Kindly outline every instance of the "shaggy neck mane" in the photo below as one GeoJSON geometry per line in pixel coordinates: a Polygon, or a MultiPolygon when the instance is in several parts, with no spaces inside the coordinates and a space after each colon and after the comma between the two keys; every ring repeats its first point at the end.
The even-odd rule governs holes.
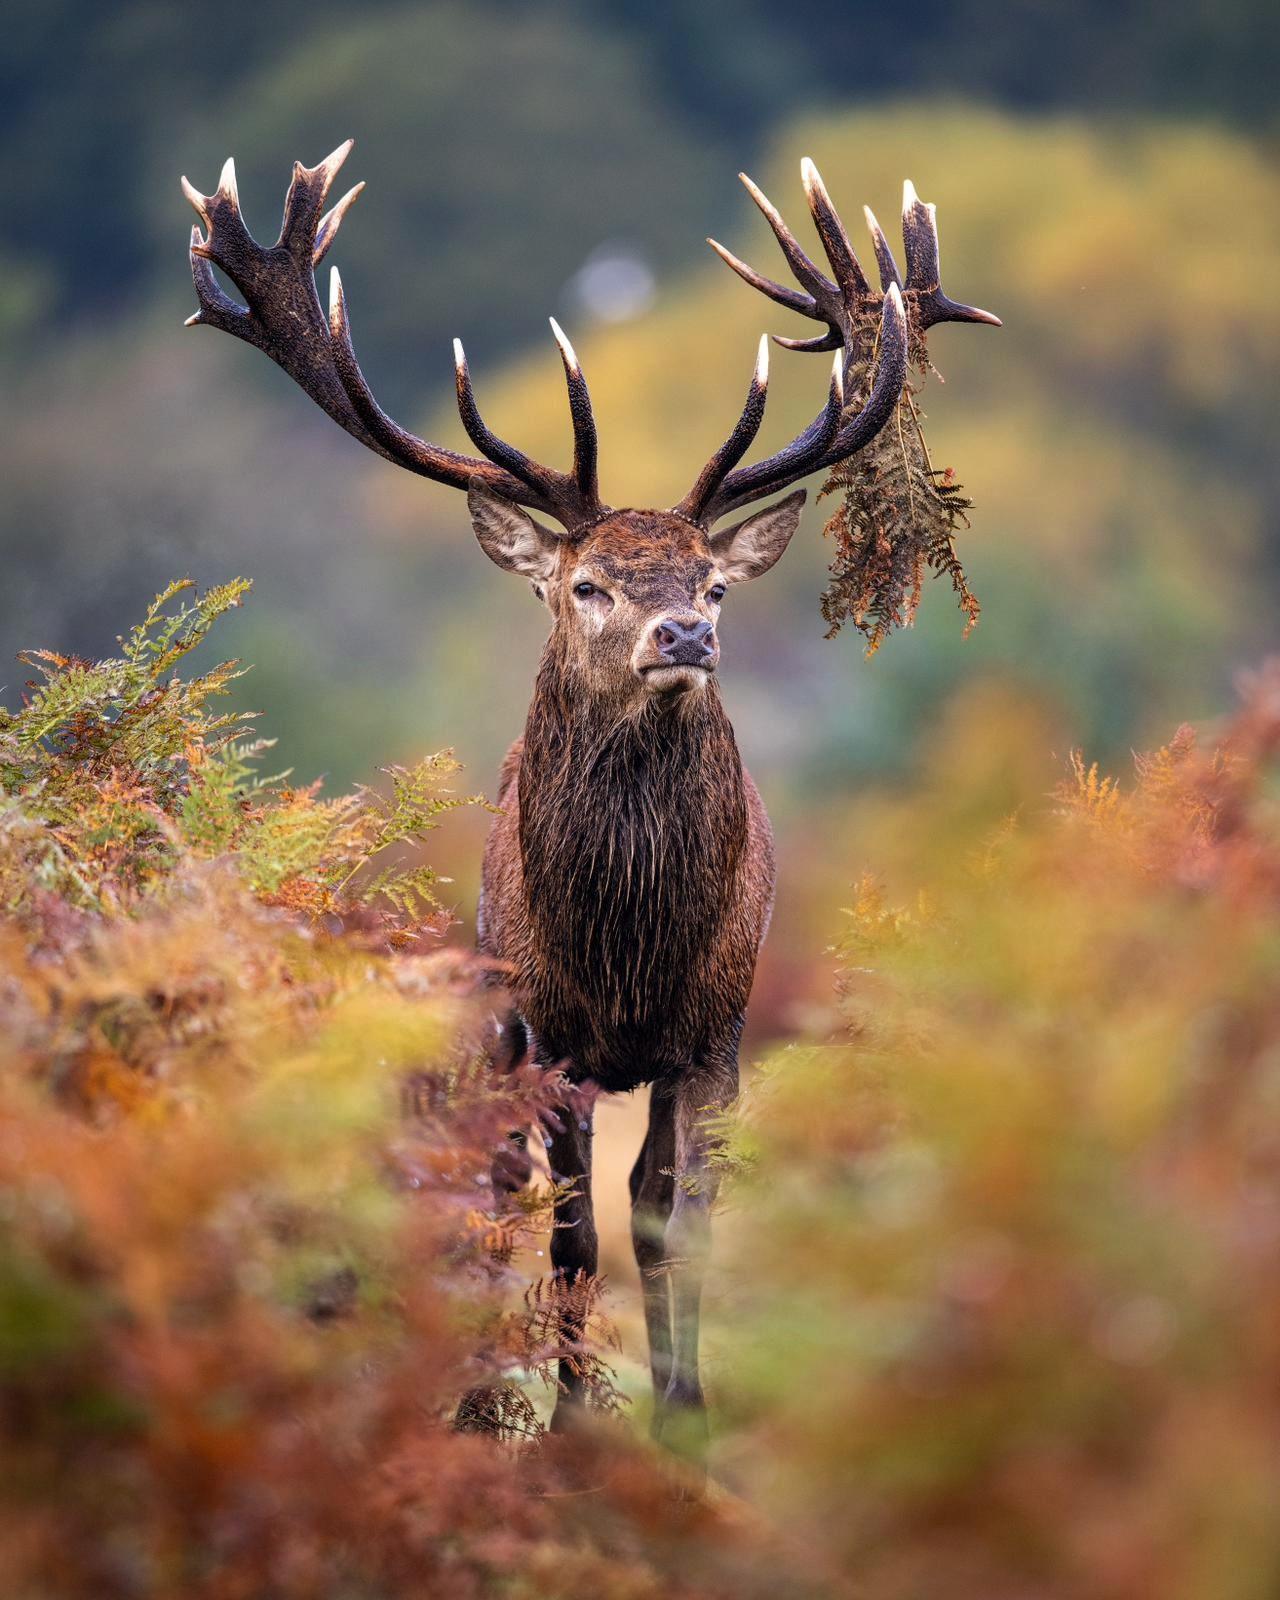
{"type": "Polygon", "coordinates": [[[527,722],[519,779],[522,859],[529,916],[545,958],[543,980],[564,990],[559,1003],[587,1014],[600,1029],[624,1027],[654,1043],[680,1009],[686,985],[726,912],[748,837],[744,775],[733,732],[715,686],[670,700],[653,696],[634,714],[616,715],[585,693],[569,666],[550,647],[541,666],[527,722]]]}

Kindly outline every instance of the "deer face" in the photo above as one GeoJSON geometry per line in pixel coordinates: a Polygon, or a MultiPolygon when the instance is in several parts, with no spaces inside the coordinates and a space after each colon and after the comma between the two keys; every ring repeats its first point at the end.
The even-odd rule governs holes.
{"type": "Polygon", "coordinates": [[[518,506],[475,483],[468,494],[474,529],[483,550],[499,567],[524,575],[553,617],[553,640],[585,689],[600,698],[638,702],[651,695],[678,697],[705,689],[716,669],[720,655],[717,631],[721,606],[728,587],[762,575],[778,561],[797,527],[805,496],[803,490],[727,529],[713,533],[675,512],[632,510],[611,512],[574,539],[553,534],[518,506]]]}

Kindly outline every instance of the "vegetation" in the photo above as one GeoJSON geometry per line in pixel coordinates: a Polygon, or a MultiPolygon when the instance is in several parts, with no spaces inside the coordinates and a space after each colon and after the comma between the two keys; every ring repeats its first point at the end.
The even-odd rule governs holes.
{"type": "MultiPolygon", "coordinates": [[[[236,673],[232,662],[184,682],[172,670],[247,587],[239,581],[194,598],[181,583],[161,594],[115,660],[92,663],[32,653],[44,677],[0,724],[0,978],[6,1045],[0,1077],[0,1357],[4,1483],[0,1504],[8,1593],[19,1596],[419,1593],[487,1593],[514,1564],[528,1563],[533,1595],[539,1566],[555,1559],[573,1596],[608,1559],[577,1561],[550,1502],[560,1472],[551,1458],[530,1465],[517,1447],[542,1433],[525,1385],[549,1380],[559,1307],[572,1294],[598,1329],[597,1284],[531,1281],[510,1263],[546,1221],[549,1185],[494,1203],[488,1167],[510,1130],[554,1116],[567,1097],[559,1074],[527,1066],[498,1082],[485,1065],[477,962],[440,947],[442,916],[420,864],[376,865],[392,847],[419,839],[451,805],[445,756],[392,775],[389,797],[365,791],[331,800],[255,775],[263,745],[241,739],[243,718],[209,709],[236,673]]],[[[597,1354],[578,1352],[602,1409],[616,1402],[597,1354]]]]}
{"type": "Polygon", "coordinates": [[[725,1392],[738,1482],[878,1600],[937,1595],[1254,1600],[1280,1581],[1274,1499],[1280,1485],[1277,1231],[1280,1227],[1280,1015],[1275,978],[1280,951],[1280,661],[1241,679],[1241,709],[1207,737],[1184,726],[1122,785],[1075,752],[1047,802],[1035,779],[1011,797],[1009,773],[1027,769],[1026,726],[1011,704],[961,702],[936,740],[918,794],[861,821],[877,869],[856,880],[839,944],[841,1041],[788,1049],[773,1058],[738,1143],[737,1261],[728,1267],[725,1392]]]}
{"type": "Polygon", "coordinates": [[[0,1358],[5,1471],[0,1520],[14,1596],[582,1596],[949,1595],[1253,1600],[1280,1578],[1275,1340],[1280,1018],[1273,978],[1280,945],[1280,668],[1244,679],[1242,709],[1208,738],[1183,728],[1122,787],[1073,754],[1048,805],[1038,795],[1037,723],[1010,704],[959,702],[913,794],[863,808],[857,826],[881,873],[858,875],[841,937],[835,1009],[765,1065],[733,1140],[716,1319],[717,1488],[699,1498],[620,1421],[598,1284],[562,1287],[538,1277],[550,1186],[513,1201],[488,1175],[509,1131],[559,1114],[564,1082],[533,1066],[496,1081],[484,1062],[477,962],[440,944],[443,919],[415,857],[378,866],[455,804],[444,757],[392,777],[389,794],[330,799],[262,777],[241,717],[213,709],[236,665],[184,679],[174,669],[246,587],[237,582],[200,596],[174,584],[108,662],[31,655],[41,675],[0,723],[0,980],[8,1045],[0,1072],[0,1358]],[[582,1296],[592,1331],[577,1352],[599,1400],[597,1427],[556,1442],[540,1424],[564,1293],[582,1296]]]}
{"type": "MultiPolygon", "coordinates": [[[[970,586],[956,548],[956,536],[970,525],[967,514],[974,502],[964,496],[952,468],[934,468],[925,437],[917,397],[931,369],[924,334],[916,337],[910,372],[892,421],[865,449],[833,468],[823,485],[821,494],[837,500],[823,531],[834,545],[829,581],[821,597],[821,613],[829,625],[826,636],[833,639],[847,620],[867,639],[866,656],[872,657],[893,629],[913,625],[920,604],[926,576],[947,575],[964,617],[964,638],[979,620],[980,604],[970,586]]],[[[874,364],[864,359],[856,374],[850,410],[860,409],[869,394],[874,364]]]]}
{"type": "MultiPolygon", "coordinates": [[[[912,14],[816,1],[802,23],[768,0],[232,5],[215,27],[146,0],[97,9],[51,0],[10,19],[0,71],[0,124],[24,158],[0,180],[0,660],[40,639],[0,698],[0,858],[0,1527],[6,1600],[490,1600],[1026,1600],[1267,1600],[1280,1589],[1277,1104],[1280,1100],[1280,677],[1240,669],[1275,644],[1277,484],[1270,433],[1280,361],[1272,8],[1255,1],[1021,8],[923,0],[912,14]],[[716,1439],[705,1495],[646,1445],[630,1242],[609,1217],[639,1135],[613,1160],[603,1108],[597,1145],[605,1285],[545,1279],[550,1178],[515,1199],[489,1182],[512,1131],[560,1115],[564,1081],[532,1066],[499,1083],[484,1066],[489,982],[449,911],[470,901],[485,808],[460,797],[451,743],[482,782],[519,726],[544,617],[474,552],[461,499],[372,461],[256,357],[179,324],[190,309],[179,171],[207,184],[233,151],[251,224],[267,236],[294,156],[315,159],[350,132],[368,189],[336,246],[370,379],[404,422],[460,448],[446,341],[464,335],[493,426],[552,462],[565,451],[563,379],[542,318],[566,322],[593,386],[610,500],[670,505],[726,430],[760,330],[807,335],[701,254],[708,230],[767,271],[772,242],[731,179],[744,164],[790,216],[800,214],[796,161],[812,153],[846,218],[865,199],[888,221],[906,175],[938,206],[948,290],[1000,312],[1005,330],[938,329],[923,456],[910,419],[815,508],[778,571],[725,607],[726,697],[779,834],[780,897],[750,1011],[748,1096],[732,1138],[705,1329],[716,1439]],[[581,1296],[596,1416],[574,1439],[544,1435],[561,1295],[581,1296]],[[594,323],[574,275],[601,244],[637,259],[656,289],[626,323],[594,323]],[[453,889],[431,869],[444,820],[460,836],[453,889]],[[135,630],[113,641],[139,596],[184,570],[135,630]],[[922,547],[916,497],[944,485],[922,547]],[[914,621],[868,664],[856,644],[914,621]],[[209,662],[208,632],[257,668],[209,662]],[[247,708],[269,705],[274,746],[247,708]]],[[[762,453],[803,427],[825,387],[824,362],[776,354],[762,453]]]]}

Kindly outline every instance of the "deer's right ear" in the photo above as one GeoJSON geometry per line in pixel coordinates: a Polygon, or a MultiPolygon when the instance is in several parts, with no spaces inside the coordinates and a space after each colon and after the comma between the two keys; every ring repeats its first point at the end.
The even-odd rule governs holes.
{"type": "Polygon", "coordinates": [[[477,479],[471,479],[468,490],[468,504],[476,537],[485,554],[499,567],[526,576],[537,585],[545,584],[554,573],[560,541],[551,531],[541,526],[520,507],[494,492],[477,479]]]}

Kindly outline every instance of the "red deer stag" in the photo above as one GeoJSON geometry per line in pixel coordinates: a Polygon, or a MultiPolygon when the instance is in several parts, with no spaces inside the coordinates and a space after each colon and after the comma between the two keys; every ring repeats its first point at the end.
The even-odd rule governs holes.
{"type": "MultiPolygon", "coordinates": [[[[596,426],[583,374],[570,344],[553,320],[567,386],[575,449],[570,473],[540,465],[488,430],[477,408],[461,344],[455,345],[457,397],[463,425],[483,460],[428,443],[398,425],[378,405],[355,358],[342,286],[335,268],[326,316],[314,276],[361,184],[325,213],[329,187],[351,148],[349,141],[314,169],[295,165],[278,242],[262,248],[242,221],[231,160],[210,197],[182,183],[205,228],[193,228],[189,253],[200,307],[189,323],[213,326],[259,347],[354,438],[401,467],[466,492],[476,537],[492,562],[529,580],[552,621],[524,730],[502,767],[498,815],[485,853],[478,943],[511,971],[509,1027],[516,1051],[565,1066],[571,1079],[612,1093],[652,1084],[648,1131],[631,1178],[633,1236],[643,1287],[656,1406],[655,1433],[699,1451],[707,1428],[698,1364],[699,1305],[717,1180],[713,1118],[736,1098],[739,1036],[773,896],[774,861],[767,815],[743,764],[716,686],[719,610],[728,587],[764,575],[782,556],[802,514],[803,488],[721,530],[722,518],[859,452],[896,412],[913,337],[945,320],[999,324],[992,314],[951,301],[941,290],[934,211],[905,186],[905,278],[869,211],[881,291],[872,290],[813,163],[802,163],[804,190],[832,275],[819,270],[760,189],[742,179],[774,232],[799,287],[777,284],[711,242],[736,273],[771,300],[824,326],[816,338],[776,341],[791,350],[836,352],[826,401],[800,436],[768,458],[741,466],[761,423],[767,391],[767,341],[762,337],[742,416],[678,505],[668,510],[610,509],[599,496],[596,426]],[[860,408],[843,394],[874,355],[874,375],[860,408]],[[214,265],[240,290],[242,307],[218,285],[214,265]]],[[[561,1204],[550,1247],[554,1269],[570,1281],[597,1268],[597,1241],[591,1205],[591,1119],[571,1116],[550,1141],[552,1171],[574,1185],[561,1204]]],[[[553,1426],[564,1427],[583,1403],[581,1377],[565,1359],[553,1426]]]]}

